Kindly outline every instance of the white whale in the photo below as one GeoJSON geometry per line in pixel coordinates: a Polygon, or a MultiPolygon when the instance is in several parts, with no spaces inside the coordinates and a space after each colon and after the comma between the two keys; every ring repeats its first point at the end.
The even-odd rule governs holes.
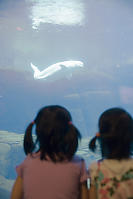
{"type": "Polygon", "coordinates": [[[79,69],[79,68],[83,68],[84,66],[83,62],[79,61],[66,61],[62,62],[59,62],[55,64],[51,65],[42,71],[39,70],[37,66],[36,66],[31,63],[31,68],[33,69],[34,73],[34,79],[48,79],[48,78],[53,76],[54,75],[62,77],[62,76],[66,76],[68,78],[72,77],[72,75],[73,71],[79,69]]]}

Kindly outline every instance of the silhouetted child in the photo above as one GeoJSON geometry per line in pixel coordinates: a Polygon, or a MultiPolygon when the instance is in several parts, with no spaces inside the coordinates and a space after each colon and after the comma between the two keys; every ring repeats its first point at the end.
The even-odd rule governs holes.
{"type": "Polygon", "coordinates": [[[38,113],[34,121],[30,123],[26,130],[24,140],[24,150],[27,156],[23,163],[19,165],[16,169],[18,176],[14,185],[11,196],[11,199],[21,199],[19,198],[29,199],[78,199],[81,194],[81,198],[86,198],[86,185],[87,173],[85,168],[85,164],[83,159],[75,155],[78,146],[78,142],[81,137],[80,133],[76,127],[72,123],[72,119],[70,114],[64,107],[53,105],[42,108],[38,113]],[[34,143],[32,136],[32,129],[35,124],[36,130],[36,140],[34,143]]]}
{"type": "Polygon", "coordinates": [[[96,199],[94,198],[103,199],[133,199],[133,160],[131,157],[133,150],[133,120],[131,116],[124,110],[120,108],[112,108],[102,113],[99,120],[99,133],[97,133],[95,137],[91,140],[89,144],[89,148],[94,152],[96,148],[96,140],[98,140],[100,144],[101,152],[102,156],[102,160],[91,164],[89,169],[90,171],[91,182],[90,195],[90,199],[96,199]]]}

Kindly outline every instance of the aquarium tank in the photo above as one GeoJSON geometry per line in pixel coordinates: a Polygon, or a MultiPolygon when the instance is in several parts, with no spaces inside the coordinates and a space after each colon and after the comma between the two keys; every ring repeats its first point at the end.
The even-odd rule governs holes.
{"type": "Polygon", "coordinates": [[[43,106],[54,104],[66,107],[71,113],[73,118],[73,122],[81,132],[82,136],[82,140],[77,153],[81,155],[85,158],[87,167],[91,161],[101,158],[99,153],[94,154],[88,150],[88,143],[91,137],[98,131],[97,124],[99,116],[105,109],[118,106],[124,108],[132,115],[133,113],[133,13],[133,1],[129,0],[112,0],[110,1],[104,0],[20,0],[0,0],[0,169],[0,199],[8,199],[16,176],[15,167],[21,163],[25,156],[23,149],[23,138],[26,127],[34,118],[39,109],[43,106]]]}

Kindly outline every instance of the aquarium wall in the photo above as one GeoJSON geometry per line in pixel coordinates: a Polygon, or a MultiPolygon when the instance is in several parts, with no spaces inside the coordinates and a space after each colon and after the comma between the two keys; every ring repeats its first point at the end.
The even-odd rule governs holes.
{"type": "Polygon", "coordinates": [[[71,113],[73,118],[73,122],[79,129],[83,137],[83,141],[78,151],[86,160],[88,165],[92,160],[100,158],[99,154],[95,155],[88,150],[88,141],[97,131],[97,123],[99,116],[105,109],[118,106],[126,109],[129,113],[133,114],[133,22],[133,2],[130,0],[112,0],[110,1],[104,0],[16,0],[0,0],[0,169],[0,198],[4,199],[9,198],[9,194],[13,183],[16,177],[15,167],[22,161],[25,156],[23,150],[23,135],[26,127],[34,118],[39,109],[43,106],[54,104],[65,106],[71,113]]]}

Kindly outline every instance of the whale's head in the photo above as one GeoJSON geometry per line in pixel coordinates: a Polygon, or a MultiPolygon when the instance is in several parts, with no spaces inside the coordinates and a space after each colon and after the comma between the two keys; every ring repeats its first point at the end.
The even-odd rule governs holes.
{"type": "Polygon", "coordinates": [[[79,61],[75,61],[75,66],[83,68],[81,67],[85,67],[84,66],[83,62],[79,61]]]}

